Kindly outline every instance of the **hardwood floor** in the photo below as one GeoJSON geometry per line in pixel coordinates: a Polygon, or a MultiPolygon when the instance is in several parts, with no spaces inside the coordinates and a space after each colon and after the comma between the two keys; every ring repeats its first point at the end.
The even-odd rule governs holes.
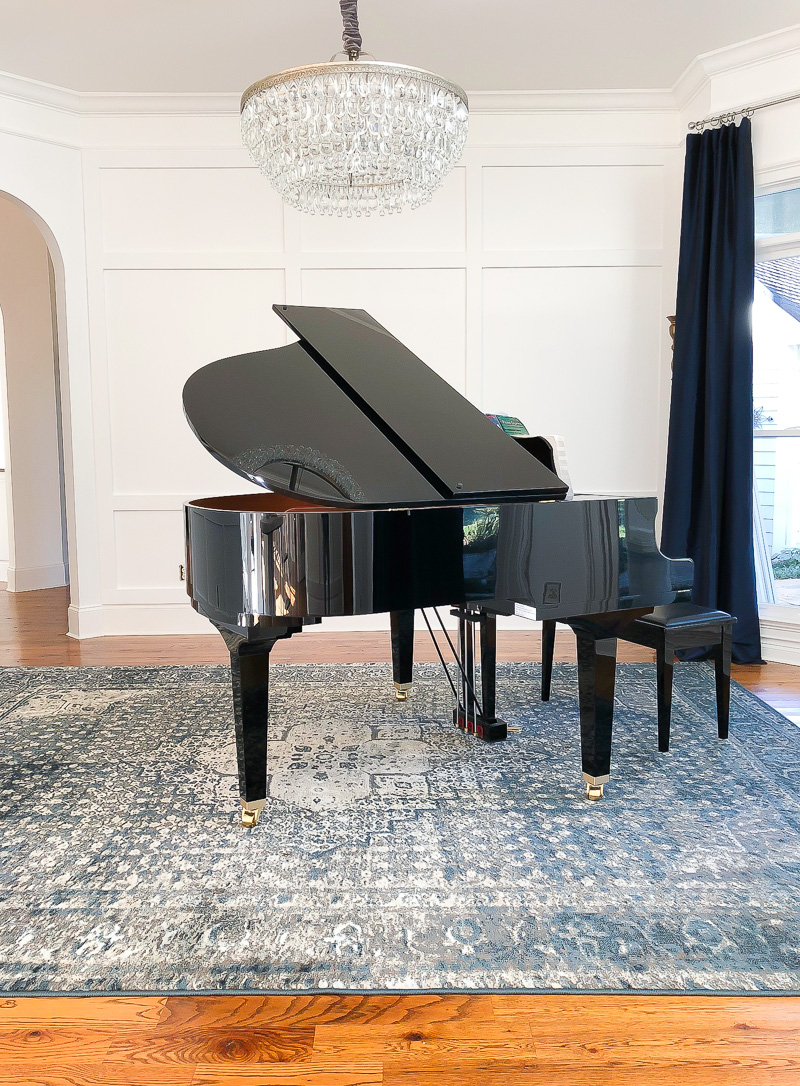
{"type": "MultiPolygon", "coordinates": [[[[222,639],[215,633],[198,636],[118,636],[79,641],[66,637],[68,589],[8,594],[0,583],[0,665],[43,666],[96,665],[219,664],[229,662],[222,639]]],[[[312,630],[277,644],[273,657],[276,662],[378,662],[391,660],[388,634],[382,633],[329,633],[312,630]]],[[[773,663],[760,666],[733,666],[733,677],[800,725],[800,667],[773,663]]],[[[498,636],[498,660],[539,661],[541,653],[540,633],[533,631],[499,631],[498,636]]],[[[555,658],[560,661],[575,661],[575,639],[567,629],[558,631],[555,658]]],[[[625,661],[654,660],[650,649],[619,642],[619,659],[625,661]]],[[[427,634],[416,634],[415,659],[434,662],[437,658],[427,634]]]]}
{"type": "MultiPolygon", "coordinates": [[[[663,1086],[800,1086],[800,999],[789,997],[486,995],[329,995],[310,996],[48,997],[0,997],[0,1086],[373,1086],[644,1086],[656,1082],[663,1086]]],[[[223,663],[228,657],[217,635],[193,637],[117,637],[78,642],[66,638],[66,589],[13,595],[0,591],[0,664],[32,666],[124,664],[223,663]]],[[[275,660],[316,662],[377,661],[390,659],[387,634],[329,634],[313,632],[278,645],[275,660]]],[[[772,664],[733,670],[736,678],[800,725],[800,668],[772,664]]],[[[537,660],[541,647],[537,633],[505,633],[498,635],[499,659],[537,660]]],[[[574,659],[574,640],[567,631],[558,636],[557,659],[574,659]]],[[[620,659],[650,659],[648,650],[620,644],[620,659]]],[[[432,646],[418,639],[417,659],[435,659],[432,646]]]]}
{"type": "Polygon", "coordinates": [[[180,996],[176,997],[14,998],[0,1002],[0,1073],[3,1083],[30,1086],[361,1086],[629,1086],[786,1086],[800,1081],[800,1000],[789,997],[727,997],[511,995],[325,995],[309,996],[180,996]]]}

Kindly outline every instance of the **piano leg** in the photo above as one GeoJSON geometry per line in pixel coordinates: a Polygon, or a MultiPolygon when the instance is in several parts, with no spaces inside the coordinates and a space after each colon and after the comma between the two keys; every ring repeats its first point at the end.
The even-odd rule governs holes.
{"type": "Polygon", "coordinates": [[[602,798],[604,785],[610,778],[610,766],[613,719],[616,656],[616,637],[598,637],[576,628],[579,689],[582,765],[587,799],[598,800],[602,798]]]}
{"type": "Polygon", "coordinates": [[[578,665],[582,766],[587,798],[593,800],[602,799],[604,785],[610,778],[616,657],[616,640],[630,623],[650,612],[652,608],[647,608],[565,618],[559,620],[571,626],[576,636],[578,665]]]}
{"type": "Polygon", "coordinates": [[[393,673],[396,700],[405,701],[412,686],[413,672],[414,610],[403,610],[390,612],[393,673]]]}
{"type": "Polygon", "coordinates": [[[299,628],[275,627],[269,637],[250,640],[223,627],[217,627],[222,635],[230,652],[239,787],[242,812],[241,822],[244,827],[251,828],[257,824],[267,796],[267,755],[269,668],[269,655],[276,641],[289,636],[299,628]]]}

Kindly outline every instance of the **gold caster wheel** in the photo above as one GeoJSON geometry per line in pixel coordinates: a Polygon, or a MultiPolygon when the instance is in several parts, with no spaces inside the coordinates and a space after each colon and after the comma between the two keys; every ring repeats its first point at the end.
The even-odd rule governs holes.
{"type": "Polygon", "coordinates": [[[250,829],[255,827],[258,823],[264,805],[262,802],[259,806],[245,805],[243,802],[241,814],[241,824],[243,828],[250,829]]]}
{"type": "Polygon", "coordinates": [[[404,702],[408,700],[408,696],[412,683],[399,683],[395,682],[395,697],[397,701],[404,702]]]}
{"type": "Polygon", "coordinates": [[[598,801],[603,798],[604,790],[604,784],[593,784],[586,781],[586,798],[591,801],[598,801]]]}

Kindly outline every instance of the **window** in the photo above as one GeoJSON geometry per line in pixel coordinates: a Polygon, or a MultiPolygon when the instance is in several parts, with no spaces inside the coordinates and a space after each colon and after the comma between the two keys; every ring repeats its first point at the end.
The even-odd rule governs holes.
{"type": "Polygon", "coordinates": [[[800,609],[800,187],[756,198],[757,259],[753,314],[754,372],[753,396],[754,416],[754,534],[759,602],[766,604],[776,604],[800,609]]]}
{"type": "Polygon", "coordinates": [[[755,223],[757,240],[783,237],[787,235],[800,234],[800,188],[791,188],[759,197],[755,200],[755,223]]]}

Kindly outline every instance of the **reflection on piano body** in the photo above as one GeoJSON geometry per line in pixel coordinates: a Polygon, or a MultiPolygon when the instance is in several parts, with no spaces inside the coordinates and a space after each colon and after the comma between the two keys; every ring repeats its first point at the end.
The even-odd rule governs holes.
{"type": "Polygon", "coordinates": [[[276,642],[330,616],[391,612],[395,683],[401,697],[410,683],[413,610],[452,606],[459,620],[455,722],[486,740],[506,738],[506,725],[495,715],[495,617],[526,606],[539,616],[571,623],[578,637],[583,775],[589,788],[602,790],[610,769],[615,633],[638,616],[685,593],[691,583],[691,562],[667,560],[655,545],[655,498],[604,498],[564,501],[568,486],[520,442],[505,434],[363,311],[274,306],[301,341],[277,349],[224,359],[195,372],[184,388],[184,408],[191,427],[209,452],[238,474],[269,489],[268,493],[196,500],[186,505],[187,586],[194,607],[218,628],[230,650],[240,792],[244,824],[254,825],[267,797],[269,653],[276,642]]]}

